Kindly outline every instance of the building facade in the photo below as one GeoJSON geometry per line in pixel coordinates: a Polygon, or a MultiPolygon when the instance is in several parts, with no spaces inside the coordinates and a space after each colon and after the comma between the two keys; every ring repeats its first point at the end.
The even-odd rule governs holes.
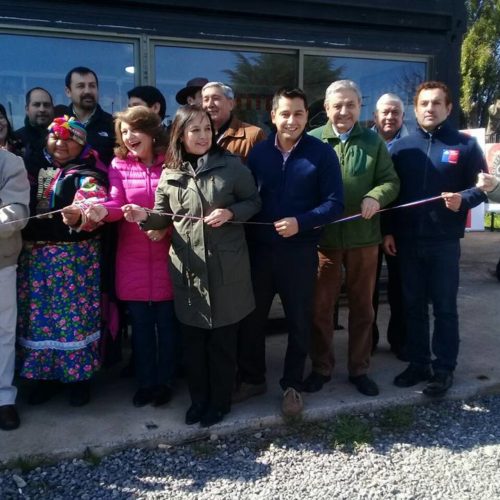
{"type": "Polygon", "coordinates": [[[341,0],[294,0],[214,1],[196,2],[191,0],[47,1],[0,1],[0,103],[5,105],[16,128],[21,126],[24,118],[24,94],[34,86],[46,87],[52,94],[56,104],[68,103],[64,91],[64,76],[71,67],[81,65],[91,67],[99,76],[101,105],[108,112],[118,111],[127,105],[126,91],[138,84],[155,84],[167,97],[167,114],[172,117],[176,110],[175,94],[194,76],[229,83],[237,94],[238,113],[249,121],[269,127],[270,100],[274,90],[283,85],[299,85],[307,92],[311,106],[310,127],[324,123],[322,104],[325,88],[335,79],[346,78],[356,80],[363,92],[362,120],[369,121],[378,96],[386,92],[394,92],[400,95],[408,106],[407,119],[413,119],[412,98],[416,84],[427,78],[445,80],[458,100],[460,47],[466,24],[466,13],[463,0],[379,1],[341,0]]]}

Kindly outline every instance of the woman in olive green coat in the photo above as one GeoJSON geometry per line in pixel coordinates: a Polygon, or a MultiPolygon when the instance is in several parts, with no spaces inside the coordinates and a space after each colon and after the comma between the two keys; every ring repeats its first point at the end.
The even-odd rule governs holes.
{"type": "Polygon", "coordinates": [[[201,426],[208,426],[220,421],[230,408],[230,401],[235,369],[236,341],[239,321],[253,310],[254,304],[248,254],[243,223],[260,210],[260,201],[252,175],[239,158],[221,150],[214,141],[214,131],[208,114],[197,106],[181,106],[177,112],[172,127],[165,168],[160,179],[156,193],[154,211],[159,213],[152,214],[135,205],[126,205],[123,209],[127,220],[141,223],[144,230],[161,229],[173,223],[170,272],[174,286],[176,314],[182,326],[188,381],[192,403],[186,415],[186,424],[201,422],[201,426]]]}

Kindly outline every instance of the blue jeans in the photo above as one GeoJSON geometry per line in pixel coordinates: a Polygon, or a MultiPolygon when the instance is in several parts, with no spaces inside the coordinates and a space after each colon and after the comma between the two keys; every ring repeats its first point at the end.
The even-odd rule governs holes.
{"type": "Polygon", "coordinates": [[[422,365],[431,364],[431,345],[434,357],[432,364],[434,370],[450,372],[455,370],[459,346],[459,336],[457,302],[459,278],[460,243],[458,239],[434,242],[397,242],[397,249],[400,266],[407,330],[407,348],[410,362],[422,365]],[[431,344],[430,339],[429,314],[429,302],[433,303],[434,329],[431,344]]]}
{"type": "Polygon", "coordinates": [[[177,331],[175,322],[173,301],[148,302],[144,301],[128,301],[127,305],[130,315],[132,330],[132,338],[137,380],[140,388],[147,388],[159,385],[166,385],[171,386],[173,382],[175,366],[175,352],[177,331]]]}

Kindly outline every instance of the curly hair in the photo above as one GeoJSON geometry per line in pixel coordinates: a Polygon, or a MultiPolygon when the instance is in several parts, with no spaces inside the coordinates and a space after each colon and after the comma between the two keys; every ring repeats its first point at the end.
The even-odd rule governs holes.
{"type": "Polygon", "coordinates": [[[164,154],[168,143],[168,133],[162,125],[159,117],[155,112],[144,106],[134,106],[115,114],[115,127],[116,141],[117,145],[114,149],[114,154],[121,159],[125,159],[129,151],[122,140],[121,127],[122,123],[125,123],[134,129],[152,137],[154,142],[153,151],[155,155],[164,154]]]}

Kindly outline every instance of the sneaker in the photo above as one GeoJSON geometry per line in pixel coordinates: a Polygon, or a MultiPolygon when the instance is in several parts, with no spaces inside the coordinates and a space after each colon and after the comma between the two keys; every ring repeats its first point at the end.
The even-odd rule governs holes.
{"type": "Polygon", "coordinates": [[[426,365],[421,365],[410,363],[406,369],[401,373],[395,377],[394,381],[394,385],[404,388],[409,387],[416,385],[421,382],[430,380],[432,373],[430,366],[426,365]]]}
{"type": "Polygon", "coordinates": [[[370,378],[364,374],[357,376],[349,376],[349,382],[355,385],[358,391],[362,394],[368,396],[377,396],[379,393],[379,389],[376,383],[370,378]]]}
{"type": "Polygon", "coordinates": [[[20,424],[20,419],[14,404],[9,405],[4,405],[0,406],[0,429],[7,431],[14,430],[18,428],[20,424]]]}
{"type": "Polygon", "coordinates": [[[297,391],[294,388],[290,387],[285,390],[283,395],[282,408],[282,414],[288,417],[293,417],[298,415],[302,412],[303,408],[303,402],[302,398],[301,393],[297,391]]]}
{"type": "Polygon", "coordinates": [[[329,382],[331,380],[331,376],[326,376],[314,371],[312,371],[309,375],[304,381],[303,386],[303,391],[308,393],[312,393],[320,391],[325,383],[329,382]]]}
{"type": "Polygon", "coordinates": [[[267,390],[267,385],[265,382],[260,384],[250,384],[242,382],[238,387],[232,394],[231,399],[232,403],[237,403],[242,402],[254,396],[264,394],[267,390]]]}
{"type": "Polygon", "coordinates": [[[426,396],[435,397],[443,396],[453,384],[453,372],[436,372],[430,379],[423,391],[426,396]]]}

